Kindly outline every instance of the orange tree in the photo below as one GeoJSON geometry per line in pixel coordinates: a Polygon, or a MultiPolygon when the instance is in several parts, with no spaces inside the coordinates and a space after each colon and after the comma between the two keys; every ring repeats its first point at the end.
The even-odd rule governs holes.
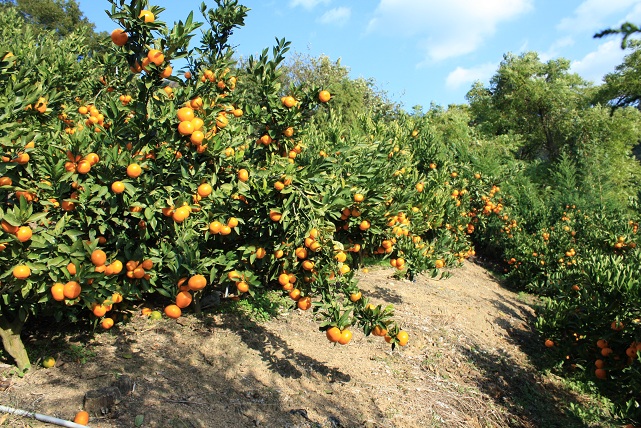
{"type": "Polygon", "coordinates": [[[28,315],[89,320],[108,329],[125,316],[127,305],[155,293],[171,300],[164,313],[177,318],[188,306],[199,312],[202,297],[215,292],[253,295],[274,287],[283,288],[303,311],[311,307],[326,317],[321,327],[330,340],[343,344],[351,340],[350,325],[361,325],[367,333],[382,334],[392,344],[406,345],[408,336],[392,321],[392,307],[372,306],[358,291],[343,243],[336,239],[331,213],[344,209],[354,192],[325,174],[333,166],[329,163],[300,164],[306,125],[314,110],[330,101],[331,95],[317,87],[279,87],[279,65],[289,45],[280,40],[269,57],[268,52],[250,59],[247,70],[235,70],[228,38],[243,21],[248,9],[231,0],[217,0],[217,9],[201,9],[211,28],[204,31],[200,47],[190,50],[189,41],[199,24],[191,16],[169,28],[158,19],[163,9],[135,0],[127,4],[113,1],[110,15],[120,26],[111,33],[112,53],[80,60],[71,45],[80,46],[79,40],[64,39],[46,53],[44,38],[34,63],[47,56],[65,72],[85,69],[75,80],[65,81],[62,71],[46,73],[40,82],[26,75],[27,61],[35,52],[12,45],[2,53],[1,76],[6,85],[3,106],[21,103],[8,110],[1,135],[4,152],[2,167],[2,297],[0,319],[4,346],[22,370],[30,365],[18,334],[28,315]],[[187,70],[181,79],[171,66],[180,58],[187,58],[187,70]],[[62,99],[58,89],[65,89],[74,99],[62,99]]]}

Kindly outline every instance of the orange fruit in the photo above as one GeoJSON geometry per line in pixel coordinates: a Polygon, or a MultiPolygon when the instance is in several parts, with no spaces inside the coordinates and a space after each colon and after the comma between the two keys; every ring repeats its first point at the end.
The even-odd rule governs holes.
{"type": "Polygon", "coordinates": [[[0,177],[0,186],[11,186],[12,184],[13,183],[11,178],[4,176],[2,177],[0,177]]]}
{"type": "Polygon", "coordinates": [[[227,226],[233,229],[233,228],[237,227],[239,223],[237,219],[234,217],[230,217],[227,222],[227,226]]]}
{"type": "Polygon", "coordinates": [[[189,288],[192,290],[200,290],[204,288],[207,284],[206,278],[202,275],[200,273],[189,278],[188,283],[189,288]]]}
{"type": "Polygon", "coordinates": [[[231,234],[232,230],[228,225],[222,225],[221,227],[220,234],[224,236],[231,234]]]}
{"type": "Polygon", "coordinates": [[[260,247],[256,249],[256,257],[257,259],[261,259],[265,257],[266,255],[266,251],[264,248],[260,247]]]}
{"type": "Polygon", "coordinates": [[[356,202],[362,202],[364,199],[364,195],[357,193],[358,194],[354,194],[353,199],[356,202]]]}
{"type": "Polygon", "coordinates": [[[175,319],[179,318],[182,314],[181,310],[177,305],[174,304],[166,306],[164,311],[166,315],[170,318],[175,319]]]}
{"type": "Polygon", "coordinates": [[[213,191],[213,189],[211,185],[207,183],[203,183],[201,184],[200,184],[197,190],[198,195],[202,197],[206,197],[210,195],[213,191]]]}
{"type": "Polygon", "coordinates": [[[14,226],[10,224],[5,220],[3,219],[0,223],[2,230],[7,233],[14,234],[18,231],[19,227],[20,226],[14,226]]]}
{"type": "Polygon", "coordinates": [[[282,218],[282,214],[279,212],[274,210],[270,210],[269,216],[271,220],[275,222],[279,222],[281,219],[282,218]]]}
{"type": "Polygon", "coordinates": [[[17,279],[23,280],[28,278],[30,276],[31,272],[30,268],[28,266],[24,265],[19,265],[14,268],[12,272],[13,276],[17,279]]]}
{"type": "Polygon", "coordinates": [[[79,411],[75,416],[73,422],[78,424],[81,425],[87,425],[89,421],[89,416],[88,412],[84,411],[79,411]]]}
{"type": "Polygon", "coordinates": [[[595,371],[595,375],[597,378],[602,380],[607,379],[607,372],[605,369],[597,368],[595,371]]]}
{"type": "Polygon", "coordinates": [[[221,232],[221,229],[223,225],[218,221],[214,221],[209,224],[209,229],[210,233],[215,234],[217,234],[221,232]]]}
{"type": "Polygon", "coordinates": [[[444,261],[440,259],[439,259],[435,261],[435,266],[438,270],[439,269],[444,267],[444,261]]]}
{"type": "Polygon", "coordinates": [[[376,325],[372,331],[372,334],[376,336],[382,337],[386,336],[388,330],[378,325],[377,326],[376,325]]]}
{"type": "Polygon", "coordinates": [[[123,301],[123,297],[120,293],[116,292],[114,293],[113,293],[111,297],[111,301],[115,304],[116,303],[120,303],[123,301]]]}
{"type": "Polygon", "coordinates": [[[123,193],[125,190],[125,184],[120,181],[116,181],[112,183],[111,188],[114,193],[119,194],[123,193]]]}
{"type": "Polygon", "coordinates": [[[243,182],[244,182],[248,181],[249,177],[249,174],[247,170],[245,169],[240,169],[238,172],[238,179],[243,182]]]}
{"type": "Polygon", "coordinates": [[[45,357],[42,362],[42,366],[45,368],[51,368],[55,366],[56,361],[53,357],[49,356],[50,357],[45,357]]]}
{"type": "Polygon", "coordinates": [[[350,299],[352,302],[356,302],[360,300],[362,296],[362,294],[360,291],[355,293],[350,294],[350,299]]]}
{"type": "Polygon", "coordinates": [[[179,123],[178,127],[178,131],[181,135],[185,136],[190,135],[194,132],[194,127],[192,122],[190,121],[183,121],[179,123]]]}
{"type": "Polygon", "coordinates": [[[93,314],[97,317],[101,317],[105,315],[107,311],[107,307],[103,304],[98,304],[94,303],[92,306],[92,310],[93,314]]]}
{"type": "Polygon", "coordinates": [[[180,122],[188,121],[189,122],[193,120],[195,116],[194,111],[191,107],[181,107],[177,112],[177,117],[180,122]]]}
{"type": "Polygon", "coordinates": [[[66,267],[71,276],[76,275],[77,271],[76,267],[74,263],[70,262],[66,267]]]}
{"type": "Polygon", "coordinates": [[[62,301],[65,299],[64,292],[64,284],[60,283],[55,283],[50,289],[53,299],[57,301],[62,301]]]}
{"type": "Polygon", "coordinates": [[[81,291],[81,287],[79,283],[75,281],[68,281],[64,286],[63,292],[64,296],[68,299],[74,299],[78,297],[80,295],[81,291]]]}
{"type": "Polygon", "coordinates": [[[396,337],[400,346],[406,346],[409,340],[409,334],[406,332],[402,330],[400,331],[399,331],[396,337]]]}
{"type": "Polygon", "coordinates": [[[311,306],[311,297],[308,296],[304,296],[306,297],[301,298],[297,301],[297,305],[299,309],[304,310],[308,310],[311,306]]]}
{"type": "Polygon", "coordinates": [[[141,10],[140,15],[139,13],[139,18],[144,20],[145,23],[153,23],[155,19],[155,16],[151,11],[147,10],[141,10]]]}
{"type": "Polygon", "coordinates": [[[150,49],[148,52],[147,57],[149,61],[157,66],[159,66],[163,63],[165,59],[164,55],[160,50],[154,49],[150,49]]]}
{"type": "Polygon", "coordinates": [[[326,90],[323,90],[319,92],[318,98],[320,102],[324,103],[328,102],[331,98],[331,96],[330,92],[326,90]]]}
{"type": "Polygon", "coordinates": [[[554,347],[555,343],[550,339],[546,339],[544,345],[545,343],[545,347],[550,348],[554,347]]]}
{"type": "Polygon", "coordinates": [[[127,175],[131,178],[136,178],[140,176],[142,172],[141,166],[135,163],[133,163],[128,166],[126,171],[127,175]]]}
{"type": "Polygon", "coordinates": [[[178,223],[182,223],[189,215],[190,213],[189,208],[188,208],[184,206],[178,208],[173,212],[172,217],[174,221],[178,223]]]}
{"type": "Polygon", "coordinates": [[[93,251],[91,255],[91,259],[92,263],[96,266],[101,266],[105,265],[106,261],[106,254],[103,250],[99,249],[97,249],[93,251]]]}
{"type": "Polygon", "coordinates": [[[31,239],[32,235],[32,229],[28,226],[20,226],[15,233],[15,234],[17,238],[20,242],[25,242],[31,239]]]}
{"type": "Polygon", "coordinates": [[[290,108],[296,105],[296,100],[294,97],[290,96],[286,96],[281,99],[282,104],[286,107],[289,108],[290,108]]]}
{"type": "Polygon", "coordinates": [[[185,308],[189,306],[192,302],[193,298],[190,292],[186,291],[180,291],[176,296],[175,304],[180,308],[185,308]]]}
{"type": "Polygon", "coordinates": [[[114,29],[111,33],[111,39],[114,44],[118,46],[124,46],[128,40],[129,36],[128,35],[124,30],[120,29],[114,29]]]}
{"type": "Polygon", "coordinates": [[[106,317],[108,318],[104,318],[101,322],[101,327],[106,330],[107,330],[113,327],[114,323],[114,321],[112,318],[106,317]]]}
{"type": "Polygon", "coordinates": [[[241,281],[236,284],[236,285],[238,292],[243,293],[248,292],[249,290],[249,286],[246,281],[241,281]]]}
{"type": "Polygon", "coordinates": [[[352,337],[352,333],[349,329],[346,329],[342,330],[341,335],[337,342],[342,345],[346,345],[347,344],[351,341],[352,337]]]}
{"type": "Polygon", "coordinates": [[[160,74],[160,77],[165,78],[167,78],[171,76],[173,71],[173,69],[172,67],[168,65],[160,74]]]}
{"type": "Polygon", "coordinates": [[[336,342],[340,339],[341,335],[341,330],[337,327],[333,326],[326,330],[326,336],[329,341],[333,343],[336,342]]]}
{"type": "Polygon", "coordinates": [[[145,270],[149,270],[153,268],[153,262],[151,259],[147,259],[143,261],[140,266],[145,270]]]}

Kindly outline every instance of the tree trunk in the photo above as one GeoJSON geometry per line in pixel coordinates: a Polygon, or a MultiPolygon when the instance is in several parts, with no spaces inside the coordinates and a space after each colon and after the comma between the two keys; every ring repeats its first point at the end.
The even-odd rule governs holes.
{"type": "Polygon", "coordinates": [[[11,322],[6,319],[5,316],[0,315],[0,335],[4,349],[14,360],[17,367],[21,372],[28,370],[31,366],[28,355],[20,336],[24,322],[20,322],[18,318],[11,322]]]}

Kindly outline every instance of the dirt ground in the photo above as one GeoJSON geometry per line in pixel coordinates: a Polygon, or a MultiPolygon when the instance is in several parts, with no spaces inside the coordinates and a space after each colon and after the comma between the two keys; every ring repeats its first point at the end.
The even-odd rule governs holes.
{"type": "MultiPolygon", "coordinates": [[[[138,317],[125,326],[95,336],[83,345],[70,337],[69,345],[85,351],[86,357],[77,352],[75,361],[67,353],[58,354],[56,368],[36,368],[23,378],[10,377],[10,386],[0,394],[0,404],[70,420],[82,406],[86,391],[106,387],[125,375],[134,380],[133,389],[107,415],[90,418],[91,427],[394,427],[558,427],[585,426],[565,411],[568,403],[584,399],[566,391],[550,376],[539,375],[529,357],[545,351],[530,328],[535,313],[519,296],[501,287],[485,269],[468,261],[447,280],[433,280],[420,276],[416,282],[394,280],[390,268],[373,268],[361,275],[360,286],[375,303],[394,303],[398,322],[411,334],[409,346],[393,351],[382,339],[355,332],[353,341],[347,346],[329,344],[309,312],[287,311],[277,318],[261,324],[233,315],[210,315],[203,320],[188,316],[173,320],[152,321],[138,317]]],[[[51,426],[25,418],[0,413],[0,426],[51,426]]]]}

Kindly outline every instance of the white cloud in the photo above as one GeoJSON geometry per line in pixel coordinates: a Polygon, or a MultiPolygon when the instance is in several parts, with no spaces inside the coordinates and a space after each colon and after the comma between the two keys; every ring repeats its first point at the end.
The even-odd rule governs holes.
{"type": "Polygon", "coordinates": [[[610,40],[603,43],[598,46],[597,50],[589,53],[582,58],[571,63],[571,71],[577,73],[585,79],[592,81],[598,84],[601,83],[603,76],[608,73],[613,72],[616,66],[622,63],[625,55],[629,53],[621,49],[620,44],[620,40],[610,40]]]}
{"type": "Polygon", "coordinates": [[[641,9],[639,4],[639,0],[586,0],[575,9],[573,16],[564,18],[557,26],[557,29],[568,32],[578,33],[591,32],[596,32],[611,26],[616,26],[616,23],[611,21],[611,15],[624,12],[631,7],[635,6],[636,13],[630,13],[630,19],[638,18],[641,14],[641,9]]]}
{"type": "Polygon", "coordinates": [[[313,9],[316,5],[323,4],[328,4],[332,1],[330,0],[291,0],[290,2],[290,6],[292,7],[301,6],[305,8],[306,9],[313,9]]]}
{"type": "Polygon", "coordinates": [[[340,26],[346,24],[351,16],[351,9],[347,7],[339,7],[330,10],[326,12],[319,18],[319,22],[323,24],[330,24],[340,26]]]}
{"type": "Polygon", "coordinates": [[[494,74],[497,71],[499,64],[495,63],[487,63],[469,68],[457,67],[456,69],[449,73],[446,79],[446,86],[450,89],[459,89],[464,85],[471,86],[474,82],[479,81],[487,82],[494,74]]]}
{"type": "Polygon", "coordinates": [[[532,10],[533,0],[451,0],[446,2],[441,0],[381,0],[367,28],[367,32],[377,32],[398,37],[419,37],[419,48],[424,52],[426,59],[422,62],[438,61],[470,53],[482,45],[486,39],[494,34],[499,24],[532,10]]]}
{"type": "Polygon", "coordinates": [[[549,47],[547,51],[539,53],[539,56],[542,62],[546,62],[552,59],[560,56],[560,51],[564,48],[572,46],[575,44],[574,38],[570,36],[566,36],[557,40],[549,47]]]}

